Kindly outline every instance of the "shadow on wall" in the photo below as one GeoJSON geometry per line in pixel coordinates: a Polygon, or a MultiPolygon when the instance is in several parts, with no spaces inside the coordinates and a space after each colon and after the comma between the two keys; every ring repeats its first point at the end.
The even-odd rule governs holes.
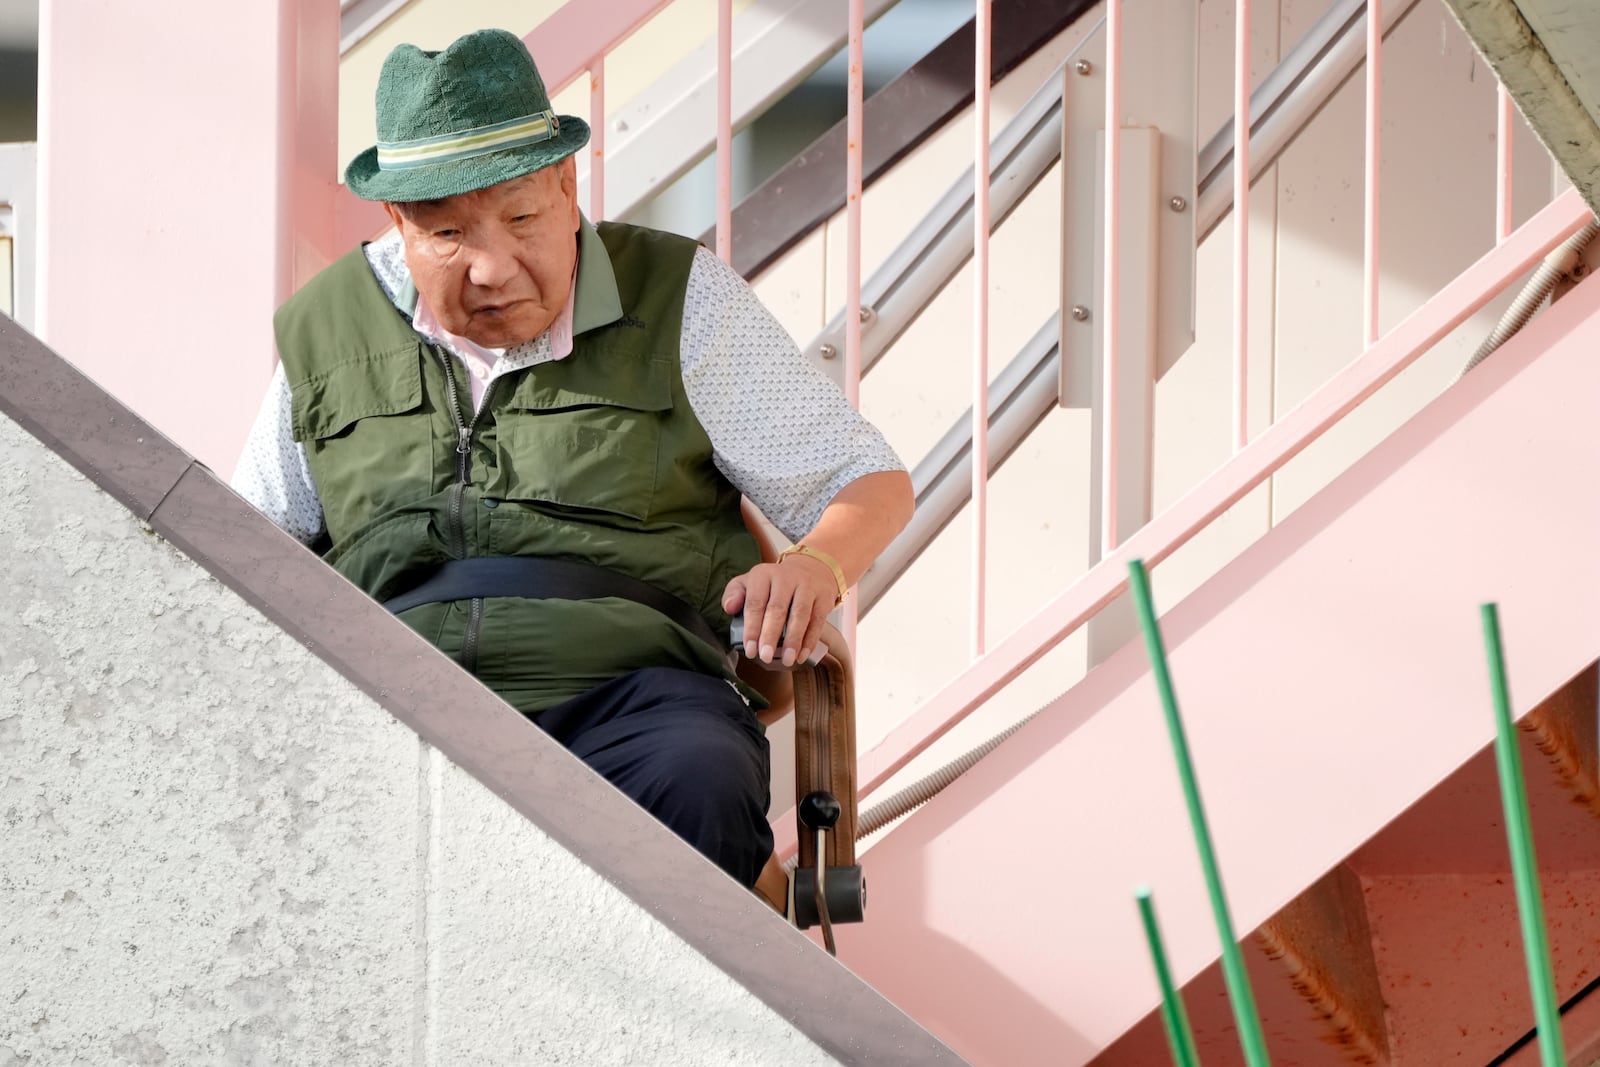
{"type": "Polygon", "coordinates": [[[38,60],[36,51],[0,48],[0,143],[36,141],[37,137],[37,82],[38,60]]]}

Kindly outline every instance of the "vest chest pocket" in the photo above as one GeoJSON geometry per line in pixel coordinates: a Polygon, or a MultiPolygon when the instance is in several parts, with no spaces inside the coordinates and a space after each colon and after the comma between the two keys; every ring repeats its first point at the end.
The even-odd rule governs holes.
{"type": "Polygon", "coordinates": [[[392,494],[424,495],[432,481],[434,461],[428,418],[422,411],[424,399],[419,349],[414,346],[366,355],[336,364],[301,382],[291,383],[294,439],[305,443],[332,531],[337,518],[360,524],[392,494]]]}
{"type": "Polygon", "coordinates": [[[505,500],[552,503],[563,507],[613,513],[643,522],[653,514],[664,425],[672,410],[671,381],[660,373],[649,373],[606,383],[605,395],[535,378],[524,380],[496,415],[496,465],[484,492],[505,500]]]}
{"type": "Polygon", "coordinates": [[[291,383],[294,438],[303,442],[338,437],[364,418],[407,413],[420,407],[422,402],[422,380],[418,347],[411,345],[405,348],[367,355],[341,362],[300,382],[291,383]]]}

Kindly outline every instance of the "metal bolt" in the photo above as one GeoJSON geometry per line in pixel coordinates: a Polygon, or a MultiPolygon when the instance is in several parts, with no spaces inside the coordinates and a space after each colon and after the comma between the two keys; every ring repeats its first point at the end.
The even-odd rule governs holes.
{"type": "Polygon", "coordinates": [[[862,324],[866,324],[872,320],[875,314],[874,310],[866,305],[859,308],[859,319],[862,324]]]}
{"type": "Polygon", "coordinates": [[[1082,305],[1076,305],[1071,309],[1071,314],[1074,320],[1081,322],[1088,321],[1090,314],[1089,309],[1082,305]]]}
{"type": "Polygon", "coordinates": [[[1074,68],[1079,75],[1083,76],[1087,76],[1092,73],[1093,69],[1092,63],[1086,59],[1079,59],[1076,63],[1074,68]]]}
{"type": "Polygon", "coordinates": [[[1172,211],[1180,213],[1186,210],[1188,203],[1184,197],[1180,196],[1174,196],[1169,199],[1169,206],[1172,211]]]}
{"type": "Polygon", "coordinates": [[[837,357],[838,352],[836,346],[830,343],[823,343],[819,349],[819,354],[823,360],[831,360],[837,357]]]}

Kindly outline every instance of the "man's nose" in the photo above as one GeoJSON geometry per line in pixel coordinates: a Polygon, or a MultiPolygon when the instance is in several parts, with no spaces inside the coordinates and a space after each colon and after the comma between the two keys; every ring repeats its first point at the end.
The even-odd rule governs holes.
{"type": "Polygon", "coordinates": [[[468,281],[477,288],[498,289],[509,283],[520,268],[516,255],[516,245],[509,235],[502,233],[492,233],[484,236],[474,249],[468,272],[468,281]]]}

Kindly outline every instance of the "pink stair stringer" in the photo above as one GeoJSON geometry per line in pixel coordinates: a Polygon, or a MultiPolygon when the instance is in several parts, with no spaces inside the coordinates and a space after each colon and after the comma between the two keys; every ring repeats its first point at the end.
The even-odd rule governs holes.
{"type": "MultiPolygon", "coordinates": [[[[1593,281],[1574,291],[1163,618],[1174,677],[1239,935],[1258,927],[1491,742],[1493,722],[1477,605],[1500,603],[1514,709],[1523,715],[1600,654],[1600,317],[1600,289],[1593,281]]],[[[1158,997],[1132,894],[1141,882],[1153,886],[1175,972],[1185,982],[1217,960],[1218,944],[1144,649],[1128,645],[867,854],[872,889],[869,921],[839,940],[842,960],[977,1065],[1084,1065],[1157,1006],[1158,997]]]]}

